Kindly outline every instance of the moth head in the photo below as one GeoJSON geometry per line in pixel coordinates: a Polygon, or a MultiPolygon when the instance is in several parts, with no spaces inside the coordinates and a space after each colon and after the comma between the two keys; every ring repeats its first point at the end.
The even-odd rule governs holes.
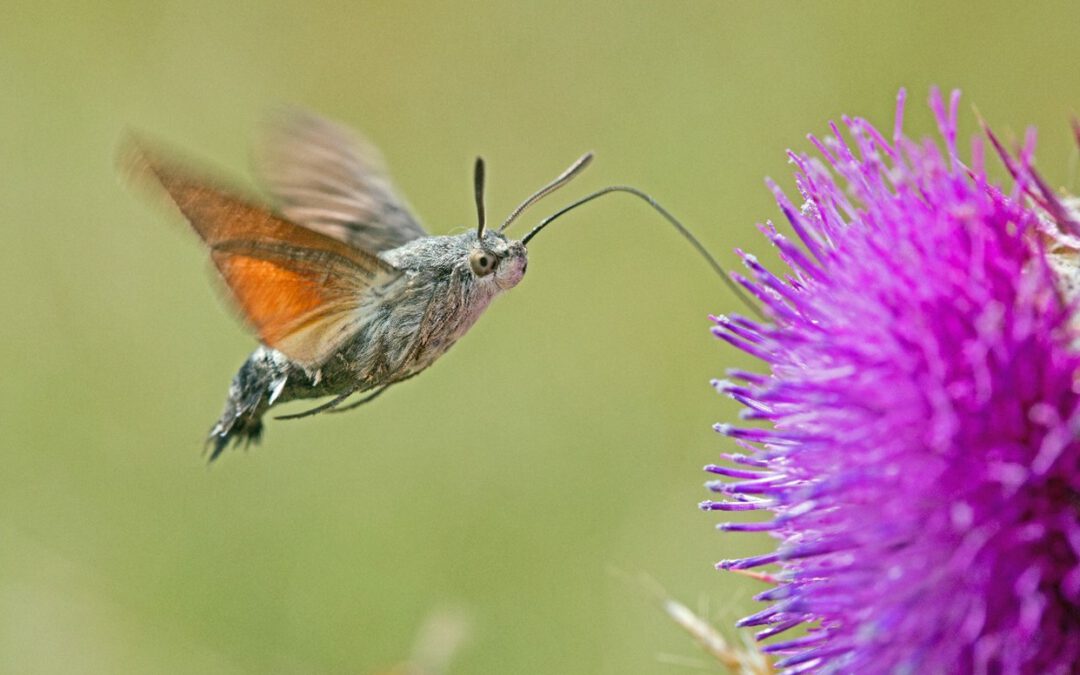
{"type": "Polygon", "coordinates": [[[507,290],[518,284],[523,277],[527,266],[527,253],[524,245],[519,242],[508,240],[501,231],[487,230],[486,225],[486,211],[484,201],[485,177],[485,166],[483,158],[477,157],[474,169],[474,190],[478,223],[475,241],[468,255],[469,268],[476,279],[493,281],[501,290],[507,290]]]}
{"type": "Polygon", "coordinates": [[[477,281],[494,283],[500,290],[507,290],[517,285],[524,276],[527,265],[527,252],[524,246],[518,241],[509,240],[499,232],[489,230],[484,235],[483,239],[475,240],[468,254],[468,266],[471,273],[477,281]]]}
{"type": "Polygon", "coordinates": [[[524,210],[543,197],[558,189],[585,168],[592,161],[592,153],[586,153],[554,180],[535,192],[514,209],[497,231],[487,229],[484,199],[485,179],[485,166],[483,158],[477,157],[474,168],[474,191],[478,220],[475,243],[469,254],[468,261],[471,272],[478,279],[491,279],[503,290],[511,288],[519,283],[525,272],[527,265],[526,241],[509,240],[503,233],[506,229],[524,210]]]}

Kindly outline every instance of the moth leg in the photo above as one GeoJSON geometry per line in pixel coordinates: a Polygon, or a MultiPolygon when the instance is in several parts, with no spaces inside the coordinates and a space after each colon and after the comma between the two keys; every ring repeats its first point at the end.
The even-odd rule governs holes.
{"type": "Polygon", "coordinates": [[[356,389],[352,389],[340,395],[330,401],[300,413],[280,416],[275,417],[275,419],[282,420],[287,420],[298,419],[318,414],[336,407],[357,391],[356,389]]]}
{"type": "Polygon", "coordinates": [[[375,399],[388,389],[390,385],[384,385],[370,394],[346,406],[336,407],[327,411],[329,413],[340,413],[355,409],[356,408],[375,399]]]}

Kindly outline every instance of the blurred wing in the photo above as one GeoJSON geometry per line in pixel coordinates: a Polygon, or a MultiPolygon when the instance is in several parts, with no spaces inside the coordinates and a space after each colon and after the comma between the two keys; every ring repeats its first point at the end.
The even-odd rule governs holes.
{"type": "Polygon", "coordinates": [[[287,219],[360,249],[372,252],[388,250],[427,234],[396,194],[376,149],[343,127],[310,113],[289,111],[273,121],[261,155],[257,159],[258,169],[268,188],[279,201],[279,209],[287,219]]]}
{"type": "Polygon", "coordinates": [[[373,299],[374,291],[397,279],[401,273],[371,254],[356,249],[337,240],[289,222],[191,176],[181,168],[165,162],[138,146],[131,153],[131,167],[136,177],[151,178],[162,187],[210,249],[211,258],[227,284],[236,303],[263,343],[280,351],[294,361],[307,367],[317,367],[354,334],[362,319],[365,305],[373,299]]]}

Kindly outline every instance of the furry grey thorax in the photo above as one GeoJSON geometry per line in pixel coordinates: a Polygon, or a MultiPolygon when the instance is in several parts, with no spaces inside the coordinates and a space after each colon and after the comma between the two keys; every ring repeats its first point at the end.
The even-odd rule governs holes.
{"type": "Polygon", "coordinates": [[[232,381],[224,412],[210,434],[214,458],[231,442],[250,442],[259,438],[262,428],[261,417],[271,406],[293,400],[340,395],[385,387],[418,374],[446,352],[475,322],[496,296],[518,284],[525,272],[528,258],[524,244],[510,240],[497,231],[487,230],[480,244],[475,230],[456,235],[420,237],[378,255],[403,274],[370,294],[358,314],[355,334],[315,370],[290,361],[284,354],[263,345],[254,351],[232,381]],[[492,272],[485,276],[476,275],[470,265],[470,256],[477,248],[497,259],[492,272]]]}

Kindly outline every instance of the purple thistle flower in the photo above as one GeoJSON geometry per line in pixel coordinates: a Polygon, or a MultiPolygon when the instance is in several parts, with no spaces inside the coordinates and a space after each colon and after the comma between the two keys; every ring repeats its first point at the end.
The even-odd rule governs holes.
{"type": "Polygon", "coordinates": [[[742,418],[764,424],[716,426],[745,450],[705,470],[729,478],[707,484],[723,498],[701,504],[706,510],[771,512],[768,522],[721,524],[722,530],[769,531],[780,543],[773,553],[718,563],[719,568],[741,570],[776,564],[776,586],[757,597],[770,605],[739,624],[762,627],[761,640],[802,625],[806,629],[764,647],[788,673],[1076,673],[1080,662],[1080,391],[1072,283],[1061,271],[1077,277],[1074,234],[1080,230],[1068,207],[1032,171],[1033,135],[1009,165],[1018,185],[1009,193],[992,185],[984,172],[982,142],[974,140],[971,162],[962,163],[956,150],[958,93],[946,104],[935,89],[930,99],[946,149],[902,136],[903,91],[891,140],[861,119],[843,119],[849,140],[832,124],[833,137],[810,140],[824,160],[790,154],[803,204],[798,207],[770,183],[802,247],[785,238],[770,224],[761,228],[790,270],[776,276],[750,255],[743,255],[751,278],[736,277],[762,304],[771,322],[717,316],[714,334],[768,364],[767,374],[733,371],[715,387],[745,405],[742,418]]]}

